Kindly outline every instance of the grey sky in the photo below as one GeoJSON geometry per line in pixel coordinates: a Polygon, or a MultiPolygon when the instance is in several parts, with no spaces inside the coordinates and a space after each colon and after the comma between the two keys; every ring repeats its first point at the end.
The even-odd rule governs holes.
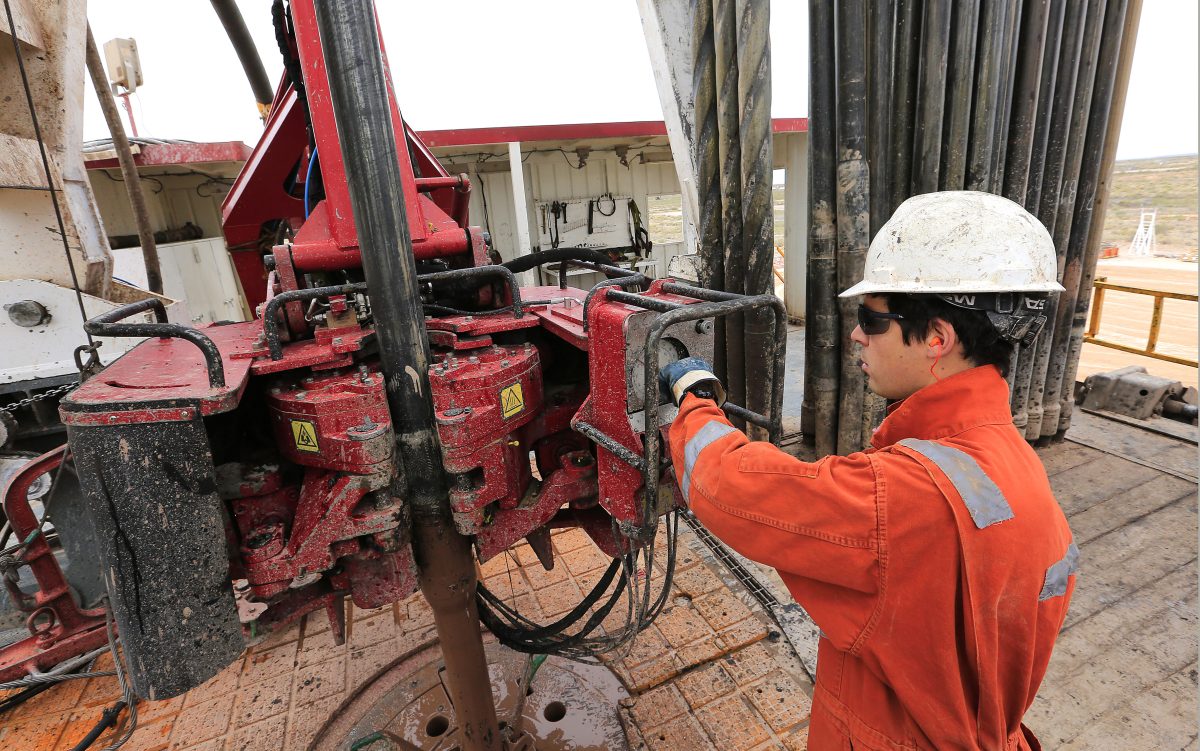
{"type": "MultiPolygon", "coordinates": [[[[440,3],[378,0],[380,20],[403,114],[417,130],[492,126],[658,119],[662,117],[634,0],[524,0],[518,3],[477,0],[445,0],[440,3]]],[[[98,43],[121,35],[136,38],[146,82],[133,99],[141,135],[202,141],[242,140],[252,145],[262,131],[249,87],[208,0],[90,0],[87,11],[98,43]]],[[[1193,0],[1145,0],[1118,155],[1121,159],[1197,152],[1197,3],[1193,0]]],[[[798,0],[775,0],[772,4],[773,112],[777,118],[807,115],[807,4],[798,0]]],[[[282,67],[271,29],[269,0],[238,0],[272,81],[282,67]]],[[[85,138],[102,138],[108,134],[90,90],[85,111],[85,138]]]]}

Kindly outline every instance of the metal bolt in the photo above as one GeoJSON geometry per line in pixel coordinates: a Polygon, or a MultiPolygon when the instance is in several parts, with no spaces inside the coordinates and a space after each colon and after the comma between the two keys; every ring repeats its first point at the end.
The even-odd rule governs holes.
{"type": "Polygon", "coordinates": [[[697,321],[695,328],[696,332],[700,334],[706,334],[712,331],[713,327],[712,321],[705,319],[697,321]]]}
{"type": "Polygon", "coordinates": [[[500,363],[502,367],[508,367],[510,364],[509,360],[504,360],[500,363]]]}
{"type": "Polygon", "coordinates": [[[40,303],[32,300],[23,300],[3,306],[12,322],[17,325],[26,328],[32,328],[48,323],[52,317],[46,307],[40,303]]]}
{"type": "Polygon", "coordinates": [[[477,356],[472,356],[468,358],[468,362],[472,364],[478,364],[479,360],[477,356]]]}
{"type": "Polygon", "coordinates": [[[341,337],[337,337],[332,340],[332,344],[335,346],[339,346],[343,344],[343,340],[341,337]]]}

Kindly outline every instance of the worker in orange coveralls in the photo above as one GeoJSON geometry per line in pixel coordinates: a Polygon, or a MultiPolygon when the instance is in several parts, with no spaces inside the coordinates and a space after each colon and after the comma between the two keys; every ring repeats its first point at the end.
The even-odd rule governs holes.
{"type": "Polygon", "coordinates": [[[720,407],[724,391],[704,361],[692,357],[666,366],[660,379],[681,407],[669,433],[672,457],[684,497],[698,520],[734,550],[776,569],[791,592],[821,629],[809,740],[810,749],[1040,749],[1040,743],[1021,722],[1042,681],[1074,587],[1078,551],[1037,456],[1013,426],[1005,376],[1015,342],[1031,342],[1046,319],[1040,310],[1057,285],[1054,244],[1043,226],[1020,206],[996,195],[960,191],[920,195],[903,203],[870,245],[864,280],[841,296],[865,295],[851,339],[861,345],[862,368],[872,391],[894,401],[866,451],[804,463],[765,442],[753,442],[729,424],[720,407]]]}

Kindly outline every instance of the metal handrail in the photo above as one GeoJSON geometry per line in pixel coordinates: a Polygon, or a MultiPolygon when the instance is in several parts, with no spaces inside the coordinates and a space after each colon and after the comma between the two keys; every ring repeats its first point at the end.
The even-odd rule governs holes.
{"type": "Polygon", "coordinates": [[[1162,320],[1165,299],[1174,299],[1198,303],[1198,295],[1194,294],[1150,289],[1110,283],[1101,277],[1094,282],[1094,294],[1088,327],[1084,334],[1084,342],[1195,368],[1200,366],[1198,359],[1189,359],[1163,353],[1156,351],[1162,320]],[[1146,348],[1141,348],[1098,338],[1106,291],[1110,290],[1154,297],[1154,305],[1146,348]]]}

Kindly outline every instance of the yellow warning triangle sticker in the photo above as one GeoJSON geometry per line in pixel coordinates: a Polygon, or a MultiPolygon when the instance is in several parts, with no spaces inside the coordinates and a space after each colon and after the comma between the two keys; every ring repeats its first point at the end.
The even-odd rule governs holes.
{"type": "Polygon", "coordinates": [[[509,418],[523,411],[525,405],[523,395],[521,384],[518,382],[503,389],[500,393],[500,398],[502,410],[502,414],[504,418],[509,418]]]}
{"type": "Polygon", "coordinates": [[[320,451],[316,436],[315,427],[312,422],[303,420],[291,420],[291,428],[295,447],[297,450],[316,453],[320,451]]]}

